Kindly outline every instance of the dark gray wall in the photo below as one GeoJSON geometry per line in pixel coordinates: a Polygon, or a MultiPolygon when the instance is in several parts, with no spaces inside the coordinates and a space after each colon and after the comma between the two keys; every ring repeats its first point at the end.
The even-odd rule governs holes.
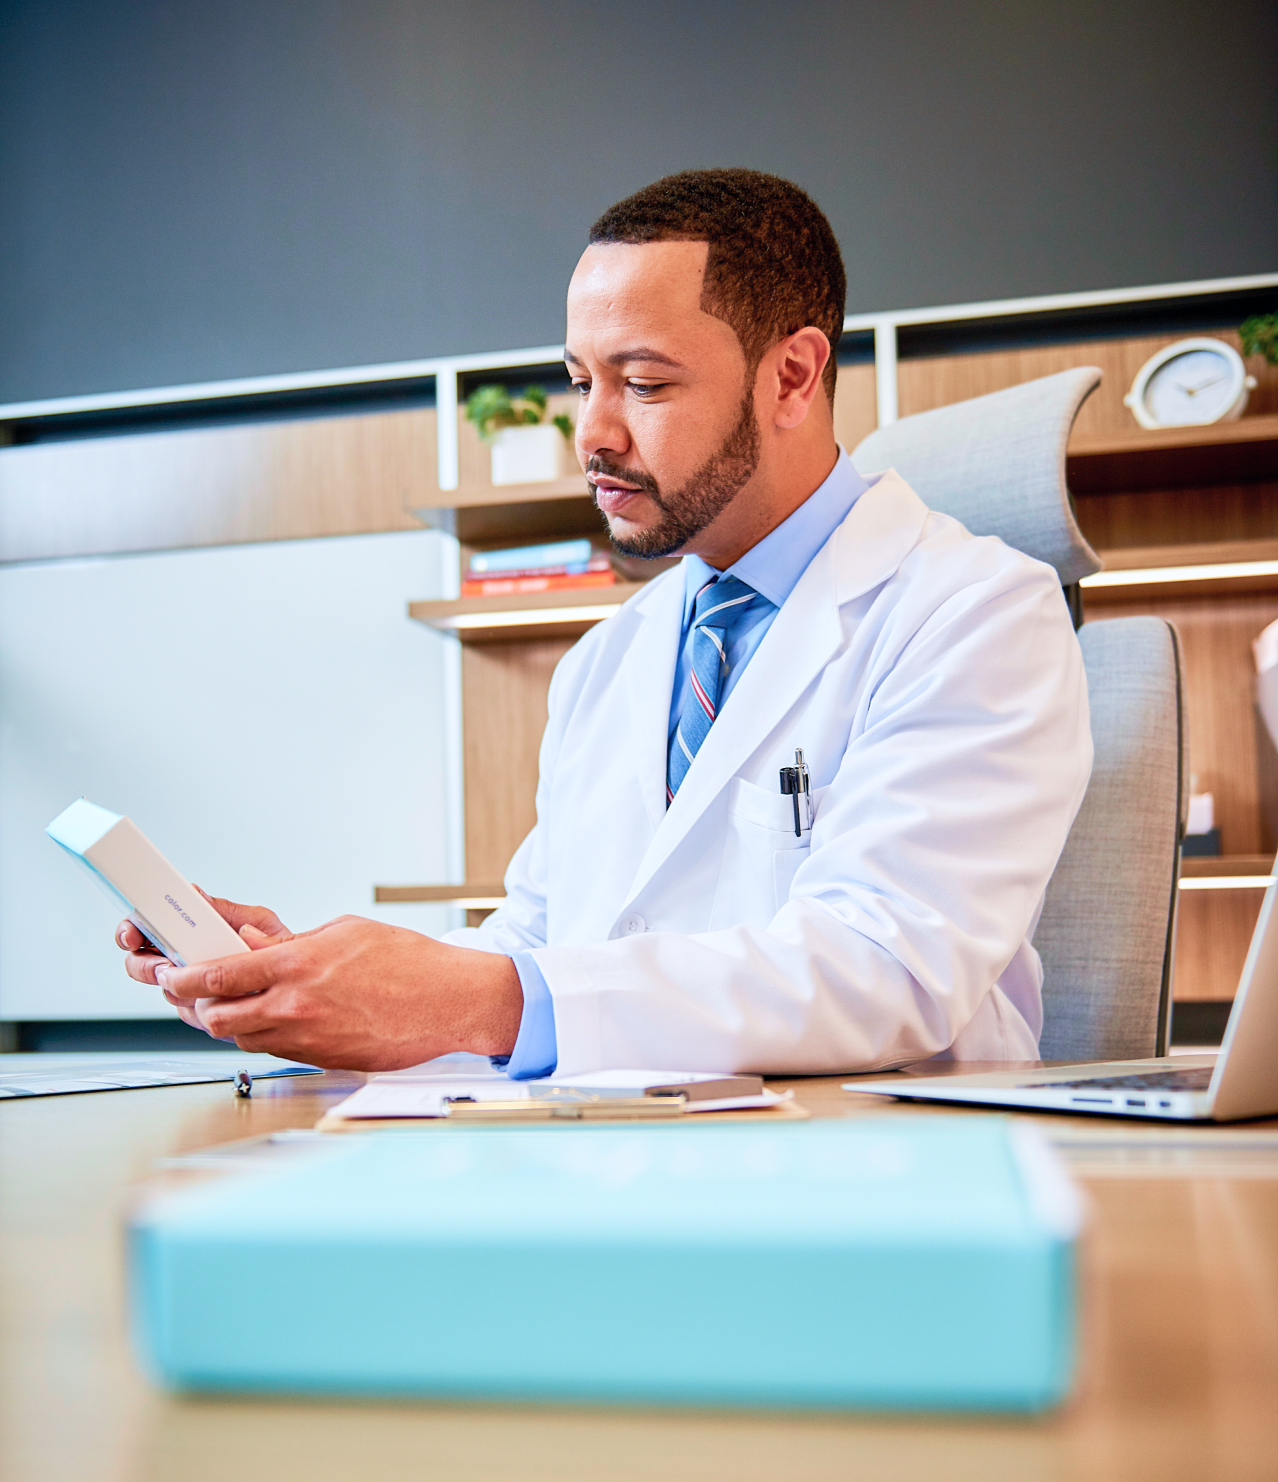
{"type": "Polygon", "coordinates": [[[1248,273],[1278,268],[1278,8],[1272,0],[945,4],[938,0],[787,4],[693,0],[458,0],[453,5],[416,0],[7,0],[0,20],[0,401],[550,343],[562,336],[562,294],[590,220],[611,201],[664,172],[691,166],[745,163],[802,182],[828,211],[848,261],[852,311],[1248,273]]]}

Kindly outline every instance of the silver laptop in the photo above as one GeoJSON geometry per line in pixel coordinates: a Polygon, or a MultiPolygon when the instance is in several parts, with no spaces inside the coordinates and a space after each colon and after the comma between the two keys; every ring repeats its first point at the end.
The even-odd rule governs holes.
{"type": "Polygon", "coordinates": [[[904,1099],[1187,1121],[1227,1121],[1278,1114],[1278,905],[1277,883],[1267,890],[1218,1055],[1190,1055],[1143,1060],[1069,1065],[1035,1071],[999,1072],[933,1077],[895,1076],[846,1082],[845,1090],[904,1099]]]}

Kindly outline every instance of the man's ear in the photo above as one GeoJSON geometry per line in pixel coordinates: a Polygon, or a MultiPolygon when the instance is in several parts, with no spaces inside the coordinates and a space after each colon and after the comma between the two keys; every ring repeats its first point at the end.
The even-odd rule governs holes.
{"type": "Polygon", "coordinates": [[[831,344],[822,330],[809,325],[780,341],[765,355],[765,364],[769,365],[775,378],[776,403],[772,421],[778,429],[795,429],[805,421],[815,399],[823,394],[822,376],[831,354],[831,344]]]}

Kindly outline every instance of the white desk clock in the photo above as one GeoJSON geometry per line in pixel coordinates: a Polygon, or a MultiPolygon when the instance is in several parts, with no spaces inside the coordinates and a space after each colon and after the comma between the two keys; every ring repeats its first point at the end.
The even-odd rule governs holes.
{"type": "Polygon", "coordinates": [[[1152,429],[1191,425],[1202,425],[1239,418],[1257,379],[1247,374],[1241,357],[1228,342],[1212,337],[1186,338],[1161,349],[1142,366],[1124,400],[1141,426],[1152,429]]]}

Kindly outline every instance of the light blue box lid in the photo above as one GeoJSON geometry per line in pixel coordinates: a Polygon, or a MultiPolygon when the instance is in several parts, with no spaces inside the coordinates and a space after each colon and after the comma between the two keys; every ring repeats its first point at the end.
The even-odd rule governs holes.
{"type": "Polygon", "coordinates": [[[962,1117],[890,1117],[773,1125],[480,1129],[346,1135],[290,1164],[166,1196],[139,1215],[132,1244],[139,1343],[163,1381],[187,1388],[572,1398],[695,1403],[1037,1409],[1063,1396],[1072,1373],[1074,1334],[1073,1248],[1081,1206],[1059,1166],[1026,1125],[974,1114],[962,1117]],[[289,1313],[278,1331],[253,1317],[268,1309],[289,1313]]]}

